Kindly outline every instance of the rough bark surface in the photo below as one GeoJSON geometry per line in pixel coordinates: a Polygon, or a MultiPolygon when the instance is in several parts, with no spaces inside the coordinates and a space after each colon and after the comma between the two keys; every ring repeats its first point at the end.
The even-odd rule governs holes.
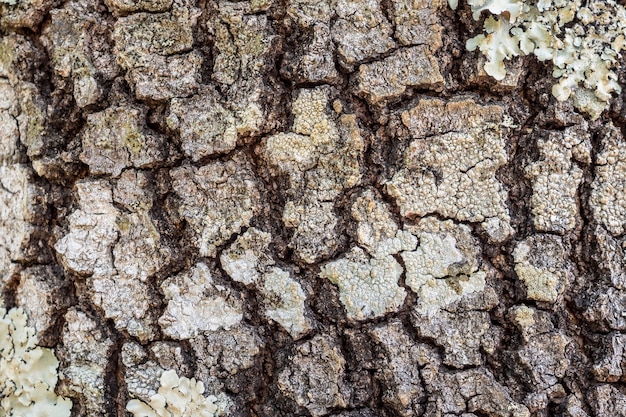
{"type": "Polygon", "coordinates": [[[5,307],[22,306],[42,346],[53,347],[60,362],[58,393],[73,400],[72,416],[131,416],[126,407],[131,399],[149,403],[167,370],[203,383],[218,416],[608,417],[626,415],[626,96],[622,93],[595,122],[551,96],[551,69],[530,57],[507,62],[507,78],[496,82],[483,71],[484,57],[464,49],[466,39],[482,27],[463,4],[456,13],[442,0],[44,0],[18,0],[16,5],[0,2],[0,288],[5,307]]]}

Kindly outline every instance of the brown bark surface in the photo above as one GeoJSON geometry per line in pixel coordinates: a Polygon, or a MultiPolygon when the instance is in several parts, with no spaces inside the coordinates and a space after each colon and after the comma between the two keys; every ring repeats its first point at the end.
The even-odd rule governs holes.
{"type": "Polygon", "coordinates": [[[498,82],[484,73],[484,57],[465,50],[465,40],[482,29],[465,4],[453,12],[443,0],[256,0],[235,2],[195,0],[18,0],[16,5],[0,2],[0,291],[5,307],[22,307],[42,346],[53,348],[59,361],[57,393],[73,400],[72,416],[131,416],[126,407],[131,399],[149,403],[167,370],[201,382],[217,407],[210,415],[247,416],[609,417],[626,415],[626,110],[623,92],[596,121],[552,96],[552,69],[530,56],[507,61],[507,78],[498,82]]]}

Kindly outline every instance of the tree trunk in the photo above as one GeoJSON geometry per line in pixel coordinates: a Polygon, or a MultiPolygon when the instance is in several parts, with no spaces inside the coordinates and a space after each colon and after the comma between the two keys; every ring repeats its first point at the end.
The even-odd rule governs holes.
{"type": "MultiPolygon", "coordinates": [[[[530,56],[506,61],[506,77],[498,82],[484,72],[485,57],[465,49],[466,39],[482,30],[465,3],[455,12],[442,0],[257,0],[236,2],[193,0],[18,0],[16,5],[0,0],[0,292],[6,308],[22,307],[42,347],[53,348],[59,361],[57,394],[73,401],[72,416],[143,416],[166,408],[175,416],[438,416],[491,417],[626,416],[626,160],[624,93],[596,120],[552,96],[552,68],[530,56]],[[185,392],[185,377],[204,383],[204,393],[194,384],[185,392]],[[188,404],[186,414],[174,411],[176,401],[188,404]],[[157,392],[168,402],[159,406],[157,392]]],[[[0,371],[0,399],[13,395],[3,390],[13,377],[0,371]]],[[[14,415],[2,399],[0,416],[14,415]]]]}

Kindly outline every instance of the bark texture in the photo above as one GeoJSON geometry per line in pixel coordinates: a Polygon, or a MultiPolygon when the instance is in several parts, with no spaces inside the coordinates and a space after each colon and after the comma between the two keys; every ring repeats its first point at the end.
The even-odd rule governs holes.
{"type": "Polygon", "coordinates": [[[483,71],[483,55],[465,50],[465,40],[482,28],[463,3],[455,13],[443,0],[73,0],[18,0],[17,4],[0,3],[0,288],[5,307],[22,306],[42,346],[53,348],[60,362],[57,392],[73,401],[72,416],[128,416],[149,405],[160,387],[178,383],[175,375],[203,382],[211,415],[246,416],[608,417],[626,415],[626,97],[623,92],[595,122],[552,96],[551,69],[530,57],[507,62],[507,77],[497,82],[483,71]]]}

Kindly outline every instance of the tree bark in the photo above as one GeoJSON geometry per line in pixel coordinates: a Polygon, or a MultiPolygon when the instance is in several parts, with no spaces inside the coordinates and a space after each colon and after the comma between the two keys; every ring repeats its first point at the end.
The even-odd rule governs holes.
{"type": "Polygon", "coordinates": [[[0,2],[0,291],[5,307],[22,307],[42,346],[53,348],[59,361],[57,393],[73,400],[72,416],[131,416],[126,405],[159,408],[151,400],[172,374],[201,381],[213,416],[376,416],[569,417],[626,415],[626,157],[624,93],[596,121],[552,96],[552,69],[529,56],[506,62],[507,77],[498,82],[484,73],[484,57],[465,50],[465,41],[483,27],[472,19],[467,4],[453,12],[444,1],[374,0],[258,0],[237,2],[193,0],[18,0],[16,5],[0,2]]]}

